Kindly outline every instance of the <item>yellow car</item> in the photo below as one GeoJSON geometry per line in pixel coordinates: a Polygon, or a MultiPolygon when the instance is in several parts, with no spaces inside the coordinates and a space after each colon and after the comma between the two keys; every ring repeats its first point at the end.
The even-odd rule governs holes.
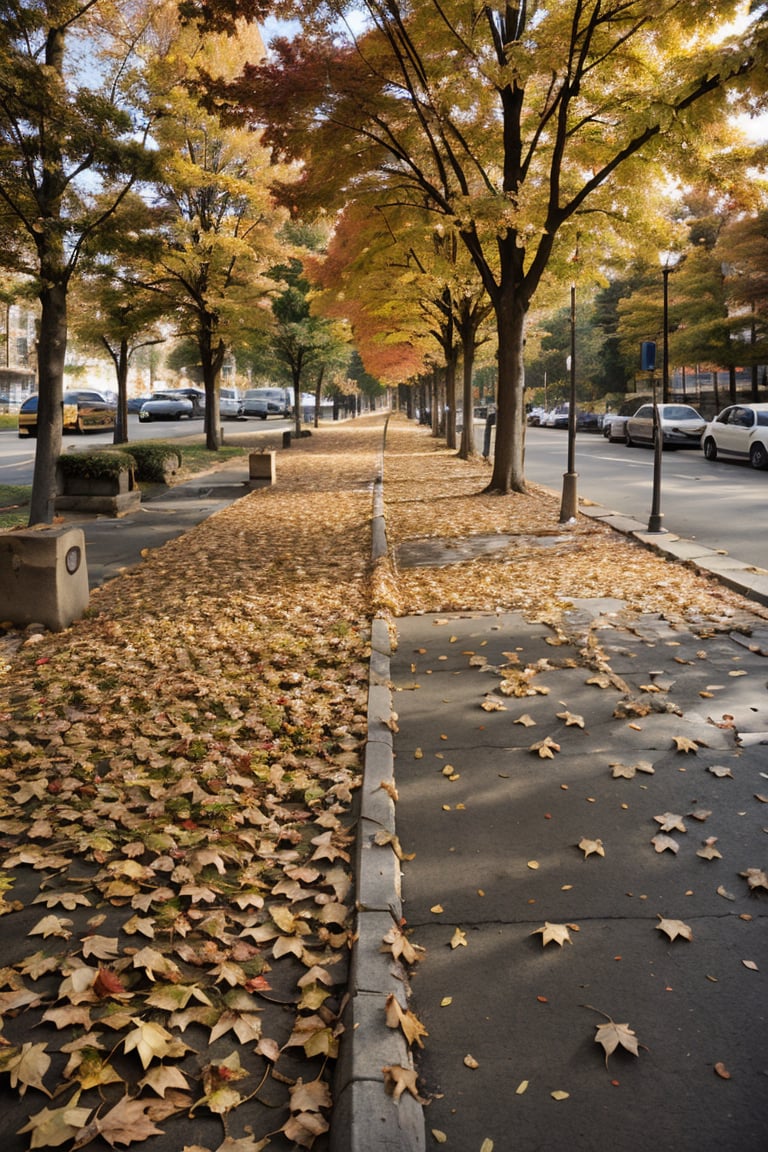
{"type": "MultiPolygon", "coordinates": [[[[108,400],[99,392],[88,390],[66,391],[63,400],[63,431],[81,433],[92,430],[114,430],[116,416],[116,405],[108,400]]],[[[19,410],[19,436],[37,438],[37,424],[38,394],[33,394],[24,401],[19,410]]]]}

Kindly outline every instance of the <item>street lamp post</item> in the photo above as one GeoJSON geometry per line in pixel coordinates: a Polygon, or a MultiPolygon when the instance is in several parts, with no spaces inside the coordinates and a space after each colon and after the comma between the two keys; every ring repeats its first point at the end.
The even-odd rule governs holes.
{"type": "MultiPolygon", "coordinates": [[[[660,533],[665,531],[662,524],[663,516],[661,509],[661,487],[663,448],[663,432],[657,402],[657,386],[655,372],[653,372],[653,395],[654,464],[653,473],[652,502],[648,525],[648,533],[660,533]]],[[[663,324],[662,365],[662,402],[666,404],[669,400],[669,293],[668,286],[669,276],[674,266],[675,260],[672,254],[666,253],[663,258],[662,272],[663,282],[663,324]]]]}
{"type": "Polygon", "coordinates": [[[568,424],[568,447],[567,470],[563,477],[563,483],[559,523],[565,523],[576,518],[578,513],[577,476],[575,469],[576,400],[576,288],[572,283],[570,298],[571,347],[569,360],[570,382],[568,424]]]}

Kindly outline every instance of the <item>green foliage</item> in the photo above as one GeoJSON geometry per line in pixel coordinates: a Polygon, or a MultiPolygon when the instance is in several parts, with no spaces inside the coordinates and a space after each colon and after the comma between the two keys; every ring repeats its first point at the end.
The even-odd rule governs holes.
{"type": "Polygon", "coordinates": [[[135,471],[136,463],[132,455],[119,451],[97,451],[85,453],[68,453],[60,456],[58,462],[59,469],[65,476],[77,476],[89,479],[101,479],[116,478],[122,473],[135,471]]]}
{"type": "Polygon", "coordinates": [[[130,444],[129,454],[136,461],[136,476],[139,481],[151,483],[166,483],[169,461],[174,471],[181,466],[183,457],[180,449],[160,442],[145,441],[130,444]]]}

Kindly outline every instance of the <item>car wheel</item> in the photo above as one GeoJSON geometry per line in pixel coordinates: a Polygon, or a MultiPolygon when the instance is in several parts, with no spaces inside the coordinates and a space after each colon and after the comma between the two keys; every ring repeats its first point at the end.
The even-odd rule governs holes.
{"type": "Polygon", "coordinates": [[[262,413],[260,417],[261,419],[266,421],[267,417],[267,415],[266,413],[262,413]]]}
{"type": "Polygon", "coordinates": [[[611,428],[610,424],[606,424],[603,428],[603,433],[604,437],[610,441],[611,437],[611,428]]]}
{"type": "Polygon", "coordinates": [[[82,435],[84,434],[84,429],[83,424],[80,418],[78,417],[75,423],[74,430],[75,434],[82,435]]]}
{"type": "Polygon", "coordinates": [[[707,437],[704,442],[703,447],[703,453],[706,460],[713,461],[717,459],[717,447],[713,437],[707,437]]]}
{"type": "Polygon", "coordinates": [[[758,469],[765,469],[768,465],[768,451],[762,443],[754,443],[750,450],[750,463],[753,468],[758,469]]]}
{"type": "Polygon", "coordinates": [[[626,446],[630,447],[634,446],[634,442],[628,429],[625,426],[624,437],[626,446]]]}

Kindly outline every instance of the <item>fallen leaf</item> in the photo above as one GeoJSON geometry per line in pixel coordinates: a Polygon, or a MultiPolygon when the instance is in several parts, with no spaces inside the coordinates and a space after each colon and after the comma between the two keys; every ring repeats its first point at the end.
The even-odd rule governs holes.
{"type": "Polygon", "coordinates": [[[606,1069],[608,1065],[608,1057],[615,1051],[617,1047],[621,1047],[632,1054],[638,1056],[639,1041],[634,1030],[629,1027],[628,1023],[616,1023],[608,1016],[607,1022],[596,1026],[595,1042],[604,1047],[606,1069]]]}
{"type": "Polygon", "coordinates": [[[760,888],[768,889],[768,873],[764,870],[753,868],[747,868],[745,871],[738,874],[746,879],[749,890],[753,891],[760,888]]]}
{"type": "Polygon", "coordinates": [[[719,1062],[714,1065],[714,1072],[721,1078],[727,1080],[731,1079],[731,1074],[722,1062],[719,1062]]]}
{"type": "Polygon", "coordinates": [[[525,1093],[529,1085],[529,1080],[522,1080],[516,1089],[516,1094],[521,1095],[525,1093]]]}
{"type": "Polygon", "coordinates": [[[709,772],[718,778],[733,778],[732,770],[728,767],[719,765],[713,765],[708,768],[709,772]]]}
{"type": "Polygon", "coordinates": [[[454,949],[460,946],[467,946],[467,941],[466,936],[463,930],[458,927],[454,930],[453,936],[450,941],[450,947],[454,949]]]}
{"type": "Polygon", "coordinates": [[[689,926],[679,919],[667,919],[658,914],[659,923],[655,927],[659,930],[667,934],[670,940],[674,940],[679,936],[690,941],[693,939],[692,930],[689,926]]]}
{"type": "Polygon", "coordinates": [[[613,778],[625,778],[629,779],[634,778],[637,772],[648,774],[654,774],[654,767],[648,761],[640,761],[632,765],[625,765],[619,762],[615,762],[610,765],[613,778]]]}
{"type": "Polygon", "coordinates": [[[687,831],[681,815],[668,812],[653,817],[657,823],[659,823],[663,832],[668,832],[673,830],[677,830],[683,833],[687,831]]]}
{"type": "Polygon", "coordinates": [[[471,1054],[467,1054],[463,1060],[464,1065],[473,1070],[479,1068],[479,1063],[471,1054]]]}
{"type": "Polygon", "coordinates": [[[679,844],[675,839],[665,834],[659,833],[650,840],[654,847],[656,852],[659,853],[668,850],[676,854],[679,849],[679,844]]]}
{"type": "Polygon", "coordinates": [[[706,859],[722,859],[722,854],[716,847],[717,837],[711,837],[703,841],[703,847],[697,850],[697,856],[706,859]]]}
{"type": "Polygon", "coordinates": [[[442,1144],[447,1143],[448,1138],[446,1134],[440,1130],[432,1128],[430,1133],[437,1143],[442,1144]]]}
{"type": "Polygon", "coordinates": [[[748,960],[742,960],[743,966],[753,971],[759,971],[758,965],[754,961],[748,960]]]}
{"type": "Polygon", "coordinates": [[[542,945],[545,946],[549,943],[554,942],[562,946],[564,942],[572,943],[567,925],[563,924],[555,924],[545,921],[544,925],[530,933],[530,935],[542,934],[542,945]]]}
{"type": "Polygon", "coordinates": [[[384,1076],[385,1091],[397,1101],[399,1100],[405,1090],[421,1105],[427,1102],[419,1097],[416,1085],[417,1081],[417,1073],[415,1069],[406,1068],[400,1065],[384,1066],[382,1072],[384,1076]]]}
{"type": "Polygon", "coordinates": [[[547,736],[542,740],[537,742],[530,746],[530,751],[535,752],[542,758],[554,758],[554,753],[560,751],[560,745],[554,741],[551,737],[547,736]]]}
{"type": "Polygon", "coordinates": [[[563,720],[566,726],[577,726],[583,729],[585,725],[584,718],[580,715],[571,713],[567,708],[565,711],[557,714],[557,718],[563,720]]]}
{"type": "Polygon", "coordinates": [[[555,1090],[550,1092],[550,1096],[557,1101],[562,1101],[568,1099],[570,1094],[568,1092],[561,1090],[555,1090]]]}
{"type": "Polygon", "coordinates": [[[672,738],[677,752],[692,753],[697,753],[699,749],[699,743],[684,736],[677,736],[672,738]]]}
{"type": "Polygon", "coordinates": [[[428,1032],[412,1011],[402,1009],[394,993],[388,993],[385,1004],[385,1017],[387,1026],[392,1029],[401,1028],[408,1044],[416,1043],[419,1047],[423,1047],[422,1036],[429,1036],[428,1032]]]}
{"type": "Polygon", "coordinates": [[[601,839],[591,839],[583,837],[576,846],[584,852],[585,859],[592,854],[596,854],[603,857],[605,856],[605,850],[601,839]]]}
{"type": "Polygon", "coordinates": [[[726,899],[731,901],[735,901],[736,897],[725,889],[725,887],[721,885],[716,890],[717,894],[726,899]]]}
{"type": "Polygon", "coordinates": [[[516,724],[520,724],[527,727],[536,726],[536,722],[530,715],[526,713],[517,718],[514,722],[516,724]]]}

